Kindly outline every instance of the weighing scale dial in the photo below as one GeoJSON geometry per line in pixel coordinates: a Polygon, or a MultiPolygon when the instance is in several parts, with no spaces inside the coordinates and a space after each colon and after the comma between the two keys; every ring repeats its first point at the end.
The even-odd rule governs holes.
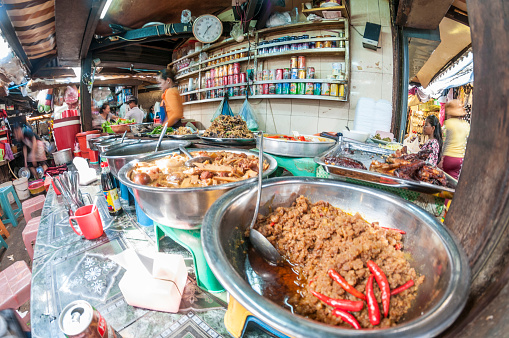
{"type": "Polygon", "coordinates": [[[194,21],[193,26],[193,34],[200,42],[205,43],[212,43],[219,39],[222,34],[223,30],[222,22],[214,15],[207,14],[199,17],[194,21]]]}

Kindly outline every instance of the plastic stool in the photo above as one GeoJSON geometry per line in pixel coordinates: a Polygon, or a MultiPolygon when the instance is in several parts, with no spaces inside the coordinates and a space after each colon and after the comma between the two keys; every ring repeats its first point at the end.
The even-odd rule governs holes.
{"type": "Polygon", "coordinates": [[[8,246],[7,243],[6,243],[1,235],[0,236],[0,246],[2,246],[6,248],[7,250],[8,246]]]}
{"type": "Polygon", "coordinates": [[[31,278],[32,275],[27,265],[24,261],[18,261],[0,272],[0,310],[6,309],[8,308],[17,309],[26,302],[30,300],[31,278]]]}
{"type": "MultiPolygon", "coordinates": [[[[137,220],[140,225],[147,226],[152,226],[154,222],[153,221],[153,220],[146,215],[138,204],[136,200],[135,203],[135,208],[136,212],[137,220]]],[[[129,188],[129,196],[134,199],[132,189],[129,188]]]]}
{"type": "Polygon", "coordinates": [[[35,243],[37,237],[38,229],[41,217],[40,216],[30,220],[25,227],[25,228],[22,233],[23,241],[25,245],[27,252],[29,255],[31,260],[33,261],[34,250],[32,244],[33,241],[35,243]]]}
{"type": "Polygon", "coordinates": [[[20,215],[23,214],[21,203],[13,187],[9,186],[0,188],[0,203],[3,210],[7,218],[3,222],[4,224],[11,223],[16,228],[18,224],[17,220],[20,215]],[[8,198],[9,193],[12,193],[18,208],[14,210],[12,208],[8,198]]]}
{"type": "Polygon", "coordinates": [[[0,221],[0,238],[3,235],[5,235],[6,238],[9,238],[10,234],[1,220],[0,221]]]}
{"type": "Polygon", "coordinates": [[[44,195],[40,195],[38,196],[27,200],[22,203],[22,208],[25,220],[26,220],[27,224],[32,218],[32,213],[38,210],[40,210],[44,207],[45,197],[44,195]]]}

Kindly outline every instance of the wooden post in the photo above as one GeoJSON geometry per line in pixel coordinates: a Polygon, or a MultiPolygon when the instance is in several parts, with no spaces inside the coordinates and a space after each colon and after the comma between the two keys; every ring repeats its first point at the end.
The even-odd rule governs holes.
{"type": "Polygon", "coordinates": [[[509,13],[506,0],[468,0],[469,21],[471,29],[475,79],[471,129],[461,175],[454,199],[445,221],[446,226],[455,233],[467,255],[472,269],[472,287],[466,307],[455,323],[445,334],[451,337],[463,337],[472,336],[481,337],[506,335],[508,326],[506,312],[509,275],[509,98],[509,68],[507,62],[509,51],[509,31],[506,27],[509,23],[509,13]]]}
{"type": "Polygon", "coordinates": [[[88,53],[87,57],[81,61],[81,69],[82,79],[80,79],[80,89],[81,111],[81,117],[82,131],[88,131],[92,129],[92,116],[91,103],[92,97],[88,90],[88,84],[83,82],[83,75],[88,73],[91,77],[92,71],[92,57],[91,53],[88,53]]]}

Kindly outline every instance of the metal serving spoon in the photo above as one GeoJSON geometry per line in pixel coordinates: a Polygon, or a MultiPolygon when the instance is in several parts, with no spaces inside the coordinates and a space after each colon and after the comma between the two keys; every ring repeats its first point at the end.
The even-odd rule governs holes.
{"type": "Polygon", "coordinates": [[[258,136],[260,137],[259,148],[259,161],[258,184],[257,188],[258,188],[256,204],[254,215],[250,225],[250,234],[249,236],[251,243],[254,247],[262,256],[266,261],[272,264],[277,265],[282,264],[284,260],[283,258],[269,240],[258,231],[253,228],[256,223],[258,215],[261,198],[262,187],[263,165],[263,133],[259,131],[258,136]]]}
{"type": "Polygon", "coordinates": [[[187,151],[188,150],[181,145],[179,146],[179,150],[185,154],[189,159],[183,164],[188,167],[192,167],[196,164],[194,163],[201,163],[207,161],[207,160],[212,163],[213,159],[211,157],[207,156],[200,156],[194,157],[187,151]]]}
{"type": "Polygon", "coordinates": [[[168,127],[168,124],[166,123],[163,128],[159,138],[155,149],[154,152],[158,152],[159,149],[163,138],[164,138],[165,135],[168,127]]]}

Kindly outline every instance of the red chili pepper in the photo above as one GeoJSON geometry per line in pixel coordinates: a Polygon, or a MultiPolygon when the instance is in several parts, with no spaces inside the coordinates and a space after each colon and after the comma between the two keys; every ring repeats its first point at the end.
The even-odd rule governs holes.
{"type": "Polygon", "coordinates": [[[373,283],[373,275],[370,275],[366,286],[366,292],[368,312],[370,323],[373,325],[378,325],[380,322],[380,313],[378,303],[376,299],[374,294],[373,283]]]}
{"type": "Polygon", "coordinates": [[[265,136],[268,138],[276,139],[280,139],[282,137],[280,136],[265,136]]]}
{"type": "Polygon", "coordinates": [[[328,272],[329,276],[335,281],[346,291],[356,297],[364,300],[366,299],[365,295],[360,292],[352,286],[337,272],[333,269],[330,269],[328,272]]]}
{"type": "Polygon", "coordinates": [[[397,250],[400,250],[402,248],[402,244],[401,243],[397,243],[395,246],[396,251],[397,250]]]}
{"type": "Polygon", "coordinates": [[[274,226],[275,224],[275,222],[271,222],[270,225],[270,226],[274,226]]]}
{"type": "Polygon", "coordinates": [[[373,274],[380,288],[381,292],[382,301],[384,316],[387,317],[389,312],[391,291],[389,284],[385,275],[381,269],[377,264],[370,260],[366,262],[369,269],[373,274]]]}
{"type": "Polygon", "coordinates": [[[414,282],[412,279],[404,284],[396,288],[391,291],[391,296],[393,296],[413,286],[414,286],[414,282]]]}
{"type": "Polygon", "coordinates": [[[361,301],[354,301],[342,299],[335,299],[319,293],[313,290],[309,291],[316,297],[328,305],[333,306],[331,307],[342,309],[340,310],[348,311],[357,312],[362,310],[363,306],[363,302],[361,301]]]}
{"type": "Polygon", "coordinates": [[[385,227],[380,227],[387,230],[395,231],[401,234],[406,234],[406,232],[402,230],[398,229],[385,227]]]}
{"type": "Polygon", "coordinates": [[[336,316],[339,317],[345,322],[349,324],[356,329],[361,329],[361,327],[359,323],[353,315],[343,310],[336,308],[331,312],[336,316]]]}
{"type": "Polygon", "coordinates": [[[303,136],[298,136],[298,140],[301,141],[306,141],[305,137],[303,136]]]}

